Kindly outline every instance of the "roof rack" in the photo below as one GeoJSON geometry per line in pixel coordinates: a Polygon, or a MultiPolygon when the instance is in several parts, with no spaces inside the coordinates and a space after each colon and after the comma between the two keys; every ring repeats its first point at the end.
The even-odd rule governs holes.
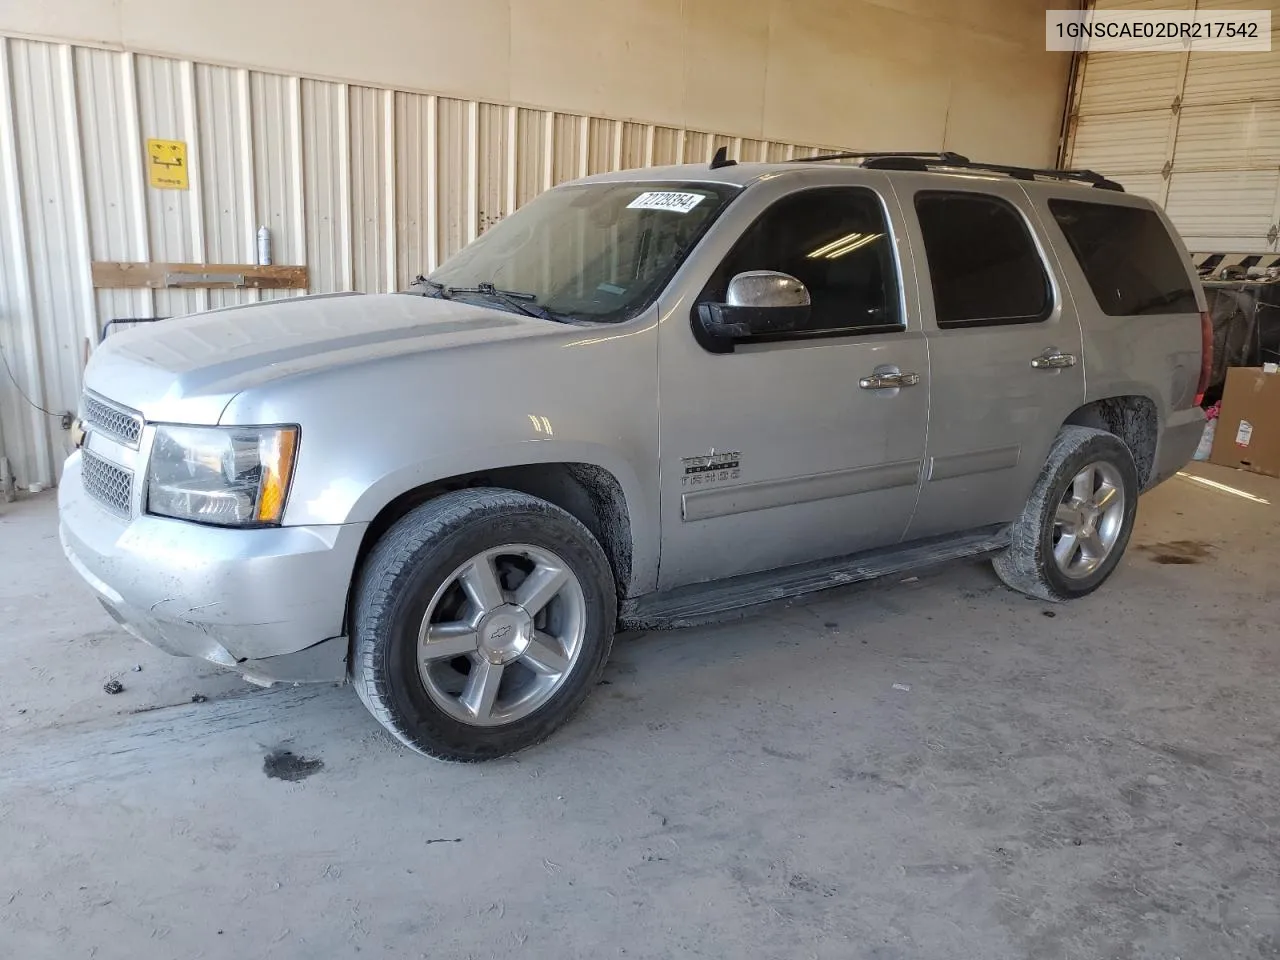
{"type": "Polygon", "coordinates": [[[1039,179],[1048,179],[1081,183],[1100,189],[1124,192],[1123,186],[1091,170],[1055,170],[976,162],[962,155],[951,152],[870,152],[848,151],[795,159],[791,162],[807,163],[851,159],[859,160],[861,167],[869,169],[927,171],[943,168],[963,169],[1004,174],[1014,179],[1033,181],[1039,179]]]}

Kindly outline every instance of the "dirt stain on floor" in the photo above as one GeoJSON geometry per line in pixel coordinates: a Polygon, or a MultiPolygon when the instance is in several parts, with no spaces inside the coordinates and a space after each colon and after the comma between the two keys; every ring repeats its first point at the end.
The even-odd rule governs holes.
{"type": "Polygon", "coordinates": [[[277,749],[268,753],[264,758],[263,770],[267,777],[292,782],[297,782],[311,776],[323,768],[323,760],[300,757],[285,749],[277,749]]]}
{"type": "Polygon", "coordinates": [[[1214,546],[1206,542],[1187,540],[1176,540],[1140,546],[1141,551],[1147,552],[1154,563],[1180,565],[1195,564],[1211,557],[1214,546]]]}

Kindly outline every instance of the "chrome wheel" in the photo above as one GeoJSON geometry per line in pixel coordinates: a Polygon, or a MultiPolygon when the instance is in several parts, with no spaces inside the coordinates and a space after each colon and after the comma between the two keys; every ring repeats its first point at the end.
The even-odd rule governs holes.
{"type": "Polygon", "coordinates": [[[554,695],[571,672],[583,648],[587,617],[582,585],[564,561],[547,549],[518,543],[487,550],[458,567],[439,588],[429,604],[420,627],[417,648],[419,676],[434,703],[455,718],[470,725],[493,726],[514,722],[534,712],[554,695]]]}
{"type": "Polygon", "coordinates": [[[1124,525],[1125,499],[1123,483],[1119,470],[1105,460],[1087,465],[1076,474],[1056,510],[1053,534],[1053,555],[1058,569],[1068,578],[1081,579],[1093,574],[1110,554],[1120,536],[1124,525]]]}

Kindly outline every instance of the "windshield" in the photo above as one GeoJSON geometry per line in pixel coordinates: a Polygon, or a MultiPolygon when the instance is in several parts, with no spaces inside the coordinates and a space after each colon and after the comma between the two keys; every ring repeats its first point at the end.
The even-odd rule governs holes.
{"type": "Polygon", "coordinates": [[[434,271],[429,278],[432,284],[461,290],[491,284],[498,289],[530,295],[537,306],[552,314],[593,322],[620,322],[634,317],[650,305],[695,244],[740,188],[727,184],[668,182],[604,182],[560,187],[546,192],[498,223],[434,271]]]}

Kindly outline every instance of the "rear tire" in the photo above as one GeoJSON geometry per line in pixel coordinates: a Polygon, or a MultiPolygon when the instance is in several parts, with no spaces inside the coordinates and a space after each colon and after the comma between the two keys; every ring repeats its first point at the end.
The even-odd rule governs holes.
{"type": "Polygon", "coordinates": [[[377,541],[357,577],[352,618],[352,681],[364,705],[385,728],[413,750],[439,759],[472,762],[508,755],[541,741],[569,718],[597,682],[609,656],[616,619],[616,593],[612,572],[601,546],[575,517],[545,501],[509,490],[478,488],[449,493],[409,511],[377,541]]]}
{"type": "Polygon", "coordinates": [[[1058,435],[1023,513],[1012,525],[1012,544],[992,561],[997,574],[1008,587],[1046,601],[1064,601],[1092,593],[1111,575],[1122,556],[1132,531],[1140,487],[1137,470],[1128,447],[1115,435],[1092,428],[1066,425],[1058,435]]]}

